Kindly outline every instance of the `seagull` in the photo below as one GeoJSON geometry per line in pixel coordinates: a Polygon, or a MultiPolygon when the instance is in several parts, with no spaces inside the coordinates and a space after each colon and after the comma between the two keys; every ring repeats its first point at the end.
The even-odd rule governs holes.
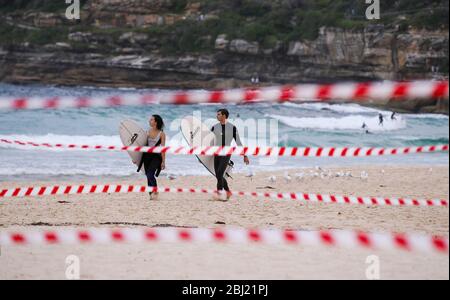
{"type": "Polygon", "coordinates": [[[255,176],[255,172],[254,171],[250,169],[247,174],[247,177],[251,177],[255,176]]]}
{"type": "Polygon", "coordinates": [[[366,180],[368,179],[369,175],[366,171],[362,171],[361,174],[361,179],[366,180]]]}
{"type": "Polygon", "coordinates": [[[315,166],[315,170],[318,171],[322,171],[322,168],[319,166],[315,166]]]}
{"type": "Polygon", "coordinates": [[[251,178],[255,176],[255,172],[250,168],[249,168],[247,173],[246,176],[247,177],[251,178]]]}
{"type": "Polygon", "coordinates": [[[292,182],[290,181],[292,180],[291,175],[290,177],[287,171],[284,173],[284,178],[286,183],[292,182]]]}
{"type": "Polygon", "coordinates": [[[317,172],[312,171],[314,170],[309,170],[309,176],[312,177],[319,177],[319,173],[317,172]]]}
{"type": "Polygon", "coordinates": [[[300,181],[301,179],[302,181],[305,175],[302,171],[301,173],[298,173],[294,174],[294,177],[298,180],[300,181]]]}
{"type": "Polygon", "coordinates": [[[273,175],[269,177],[268,180],[273,183],[277,182],[276,181],[276,176],[273,175]]]}
{"type": "Polygon", "coordinates": [[[172,174],[167,174],[166,178],[170,180],[173,180],[177,179],[177,176],[172,174]]]}
{"type": "Polygon", "coordinates": [[[327,174],[326,176],[326,173],[322,172],[320,173],[320,177],[322,180],[326,178],[327,174]]]}

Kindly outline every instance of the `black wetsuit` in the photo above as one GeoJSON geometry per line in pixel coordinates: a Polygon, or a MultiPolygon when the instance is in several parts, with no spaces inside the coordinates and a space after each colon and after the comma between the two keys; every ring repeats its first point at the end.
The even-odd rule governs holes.
{"type": "MultiPolygon", "coordinates": [[[[156,187],[157,186],[157,182],[156,177],[158,177],[161,171],[162,157],[163,156],[159,153],[143,153],[143,155],[137,171],[138,173],[141,169],[143,165],[148,182],[148,186],[152,187],[156,187]]],[[[159,139],[155,146],[156,147],[161,145],[161,139],[159,139]]]]}
{"type": "MultiPolygon", "coordinates": [[[[235,140],[238,146],[242,146],[242,143],[238,134],[236,127],[230,123],[222,124],[219,123],[212,127],[211,131],[216,135],[216,146],[230,146],[233,139],[235,140]]],[[[217,182],[217,190],[221,190],[230,191],[227,181],[225,178],[225,172],[230,162],[231,156],[214,156],[214,166],[217,182]]]]}

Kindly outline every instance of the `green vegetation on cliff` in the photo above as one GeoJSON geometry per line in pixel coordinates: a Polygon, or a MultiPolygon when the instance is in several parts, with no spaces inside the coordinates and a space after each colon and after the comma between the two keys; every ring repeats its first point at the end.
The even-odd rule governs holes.
{"type": "Polygon", "coordinates": [[[60,27],[52,28],[48,28],[44,30],[29,30],[5,24],[0,27],[0,44],[7,45],[17,44],[26,42],[37,45],[43,45],[50,44],[56,42],[61,42],[66,41],[69,30],[68,28],[60,27]]]}
{"type": "MultiPolygon", "coordinates": [[[[287,45],[288,42],[296,40],[313,40],[317,38],[319,31],[322,26],[359,30],[370,24],[382,24],[389,28],[396,28],[402,32],[411,28],[442,29],[448,29],[449,18],[448,13],[448,0],[413,0],[381,1],[381,20],[369,21],[365,19],[365,12],[368,5],[362,0],[198,0],[194,1],[182,0],[166,1],[161,13],[166,13],[183,16],[192,3],[200,3],[199,12],[203,18],[180,18],[174,24],[158,25],[143,28],[122,26],[102,30],[93,25],[93,19],[83,20],[78,24],[57,25],[57,28],[49,28],[33,30],[16,27],[15,24],[0,22],[0,43],[28,42],[40,45],[67,40],[67,32],[81,30],[104,34],[112,33],[111,38],[116,39],[124,32],[143,32],[149,35],[160,50],[170,52],[197,52],[212,51],[218,34],[226,34],[228,40],[239,38],[252,42],[258,42],[262,48],[273,48],[278,45],[287,45]]],[[[32,11],[47,12],[62,12],[66,7],[65,0],[0,0],[0,15],[32,11]]],[[[90,2],[87,0],[81,0],[82,6],[90,2]]]]}
{"type": "Polygon", "coordinates": [[[242,38],[248,41],[257,41],[264,48],[273,48],[278,42],[285,43],[295,40],[313,40],[317,38],[320,27],[335,27],[356,30],[360,30],[370,24],[383,24],[388,27],[397,26],[401,31],[410,28],[435,30],[439,29],[448,29],[448,9],[435,9],[448,6],[448,2],[440,0],[436,1],[432,0],[419,1],[403,0],[394,2],[388,1],[382,1],[381,20],[369,21],[365,19],[365,11],[367,7],[364,1],[328,0],[278,1],[235,0],[202,0],[202,12],[206,15],[210,14],[216,17],[201,22],[188,20],[180,21],[173,25],[163,26],[156,30],[152,29],[147,30],[150,34],[154,34],[162,40],[161,47],[167,50],[184,52],[201,51],[207,51],[213,49],[215,38],[220,34],[226,34],[228,39],[242,38]]]}

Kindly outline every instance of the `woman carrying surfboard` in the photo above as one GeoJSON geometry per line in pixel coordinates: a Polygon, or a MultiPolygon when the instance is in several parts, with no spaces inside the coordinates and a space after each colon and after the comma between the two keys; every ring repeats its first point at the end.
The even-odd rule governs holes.
{"type": "MultiPolygon", "coordinates": [[[[238,146],[243,146],[237,129],[234,125],[228,122],[229,112],[227,109],[219,109],[217,112],[217,119],[219,123],[213,126],[211,130],[215,135],[215,140],[216,146],[230,146],[234,138],[238,146]]],[[[230,161],[231,156],[214,156],[214,168],[217,181],[217,189],[219,193],[225,190],[226,192],[226,199],[229,200],[231,196],[231,193],[226,179],[224,175],[230,161]]],[[[249,164],[249,160],[247,156],[244,156],[244,162],[247,166],[249,164]]]]}
{"type": "MultiPolygon", "coordinates": [[[[144,165],[144,168],[148,183],[148,186],[153,187],[157,187],[157,182],[156,177],[158,177],[160,172],[165,169],[165,153],[144,153],[140,164],[139,169],[144,165]]],[[[163,131],[164,127],[164,123],[162,118],[158,115],[152,115],[149,121],[150,128],[148,132],[148,147],[165,146],[166,139],[166,135],[163,131]]],[[[150,200],[156,200],[158,196],[158,192],[149,192],[150,200]]]]}

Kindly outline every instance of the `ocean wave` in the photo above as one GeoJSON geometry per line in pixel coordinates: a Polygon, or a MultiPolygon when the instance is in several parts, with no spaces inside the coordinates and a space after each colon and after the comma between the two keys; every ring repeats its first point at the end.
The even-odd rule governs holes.
{"type": "Polygon", "coordinates": [[[408,118],[421,119],[438,119],[449,120],[449,116],[442,114],[403,114],[401,115],[408,118]]]}
{"type": "Polygon", "coordinates": [[[357,114],[358,113],[391,113],[391,112],[374,108],[364,107],[357,104],[339,104],[317,103],[293,103],[287,102],[283,104],[284,106],[293,107],[301,109],[305,109],[321,111],[329,111],[341,113],[357,114]]]}
{"type": "Polygon", "coordinates": [[[293,117],[271,114],[273,115],[266,115],[271,118],[275,119],[288,126],[295,128],[329,130],[362,130],[362,126],[363,122],[367,125],[367,129],[372,132],[383,131],[390,131],[402,129],[406,127],[406,123],[404,119],[399,116],[395,121],[386,118],[383,126],[378,125],[379,123],[378,117],[367,117],[358,115],[354,116],[348,116],[340,118],[328,118],[324,117],[306,118],[293,117]]]}
{"type": "Polygon", "coordinates": [[[392,137],[396,139],[402,140],[404,145],[409,146],[416,146],[431,145],[448,144],[449,142],[449,138],[447,137],[434,137],[436,138],[431,137],[413,138],[406,136],[399,136],[395,137],[392,137]]]}
{"type": "MultiPolygon", "coordinates": [[[[340,113],[356,114],[379,113],[390,115],[393,112],[370,107],[366,107],[356,104],[348,103],[350,104],[340,104],[318,103],[293,103],[287,102],[282,104],[284,106],[293,107],[293,108],[313,110],[320,111],[330,111],[340,113]]],[[[415,119],[444,119],[448,120],[449,116],[442,114],[421,113],[421,114],[402,113],[398,113],[397,116],[415,119]]]]}

